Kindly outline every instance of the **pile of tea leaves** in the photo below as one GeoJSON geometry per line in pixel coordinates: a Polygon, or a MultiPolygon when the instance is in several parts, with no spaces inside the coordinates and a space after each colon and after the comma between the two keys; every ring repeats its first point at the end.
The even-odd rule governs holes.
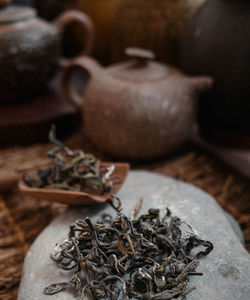
{"type": "Polygon", "coordinates": [[[113,164],[107,167],[102,167],[99,160],[98,160],[91,154],[85,153],[81,150],[73,151],[64,146],[60,141],[56,139],[56,130],[53,126],[49,134],[49,138],[50,142],[56,144],[56,148],[48,152],[48,157],[52,159],[53,162],[50,167],[40,169],[34,172],[30,172],[24,175],[23,179],[26,184],[31,187],[41,188],[56,189],[91,192],[93,190],[102,193],[111,191],[113,185],[118,178],[115,178],[112,174],[115,168],[113,164]]]}
{"type": "Polygon", "coordinates": [[[45,294],[51,295],[67,289],[73,289],[79,299],[108,299],[112,300],[133,299],[158,300],[178,298],[185,299],[187,294],[196,289],[188,284],[190,276],[203,274],[196,271],[199,264],[199,258],[206,256],[212,251],[213,247],[212,243],[198,238],[193,232],[192,228],[177,217],[173,216],[168,208],[162,217],[158,209],[149,209],[148,213],[135,218],[137,212],[132,214],[132,219],[119,212],[114,220],[110,215],[104,214],[94,225],[89,218],[76,221],[70,228],[69,235],[67,239],[56,246],[51,256],[61,269],[74,271],[73,277],[67,282],[56,283],[49,286],[44,289],[45,294]],[[190,232],[186,231],[181,230],[182,226],[187,227],[190,232]]]}

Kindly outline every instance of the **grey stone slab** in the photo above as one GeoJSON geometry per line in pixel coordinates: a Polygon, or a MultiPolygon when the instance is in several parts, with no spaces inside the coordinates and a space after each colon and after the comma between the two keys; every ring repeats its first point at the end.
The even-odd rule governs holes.
{"type": "Polygon", "coordinates": [[[237,221],[233,218],[231,214],[230,214],[225,211],[224,211],[227,218],[230,224],[231,225],[234,232],[236,234],[243,246],[245,246],[244,236],[242,231],[237,221]]]}
{"type": "MultiPolygon", "coordinates": [[[[140,197],[145,198],[141,212],[145,212],[152,207],[164,210],[167,206],[171,209],[173,214],[190,224],[201,238],[212,241],[214,245],[214,249],[209,256],[200,260],[199,271],[205,274],[201,277],[192,277],[189,284],[198,288],[186,297],[191,300],[238,300],[250,300],[250,257],[232,228],[224,212],[217,203],[210,195],[191,185],[167,177],[144,171],[131,171],[125,184],[118,194],[124,205],[124,213],[129,214],[140,197]]],[[[56,243],[66,239],[69,225],[77,219],[89,216],[95,220],[101,212],[114,213],[108,205],[95,206],[71,208],[65,213],[57,218],[39,235],[26,256],[19,293],[18,300],[42,300],[46,299],[57,300],[74,299],[70,292],[64,292],[51,296],[47,296],[43,294],[44,287],[52,283],[68,280],[70,278],[69,274],[62,271],[50,260],[49,255],[56,243]]]]}

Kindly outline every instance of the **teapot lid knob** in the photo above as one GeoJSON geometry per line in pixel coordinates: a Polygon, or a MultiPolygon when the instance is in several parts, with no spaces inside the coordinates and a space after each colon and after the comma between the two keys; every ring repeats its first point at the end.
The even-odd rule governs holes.
{"type": "Polygon", "coordinates": [[[155,59],[155,55],[152,51],[140,48],[134,47],[130,47],[125,49],[125,54],[130,57],[133,58],[135,58],[137,63],[137,66],[146,66],[149,60],[151,60],[155,59]]]}

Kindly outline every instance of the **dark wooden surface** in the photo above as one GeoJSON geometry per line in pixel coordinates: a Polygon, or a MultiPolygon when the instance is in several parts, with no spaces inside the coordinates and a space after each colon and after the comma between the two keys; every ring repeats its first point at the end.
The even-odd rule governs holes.
{"type": "Polygon", "coordinates": [[[0,103],[0,146],[6,146],[18,144],[20,145],[24,145],[41,142],[47,142],[49,130],[52,124],[56,124],[58,136],[62,138],[69,136],[78,127],[80,120],[80,113],[67,101],[51,88],[50,90],[45,91],[31,99],[25,101],[13,103],[0,103]]]}

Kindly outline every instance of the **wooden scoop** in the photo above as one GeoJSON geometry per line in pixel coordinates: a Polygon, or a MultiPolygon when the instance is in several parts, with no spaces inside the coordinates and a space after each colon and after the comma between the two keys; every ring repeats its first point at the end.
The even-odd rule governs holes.
{"type": "Polygon", "coordinates": [[[119,177],[119,183],[113,185],[113,188],[111,192],[105,192],[104,194],[94,193],[81,192],[62,190],[56,189],[36,188],[30,187],[21,179],[19,182],[19,188],[24,194],[32,197],[38,200],[45,200],[51,202],[58,202],[70,205],[79,205],[94,204],[100,202],[106,202],[111,197],[111,193],[114,194],[118,192],[118,191],[124,183],[128,173],[129,169],[129,164],[125,163],[121,163],[101,162],[101,167],[107,167],[111,165],[115,166],[114,172],[111,175],[119,177]]]}
{"type": "Polygon", "coordinates": [[[11,169],[0,169],[0,192],[5,192],[11,189],[16,186],[21,177],[20,174],[15,171],[11,169]]]}

